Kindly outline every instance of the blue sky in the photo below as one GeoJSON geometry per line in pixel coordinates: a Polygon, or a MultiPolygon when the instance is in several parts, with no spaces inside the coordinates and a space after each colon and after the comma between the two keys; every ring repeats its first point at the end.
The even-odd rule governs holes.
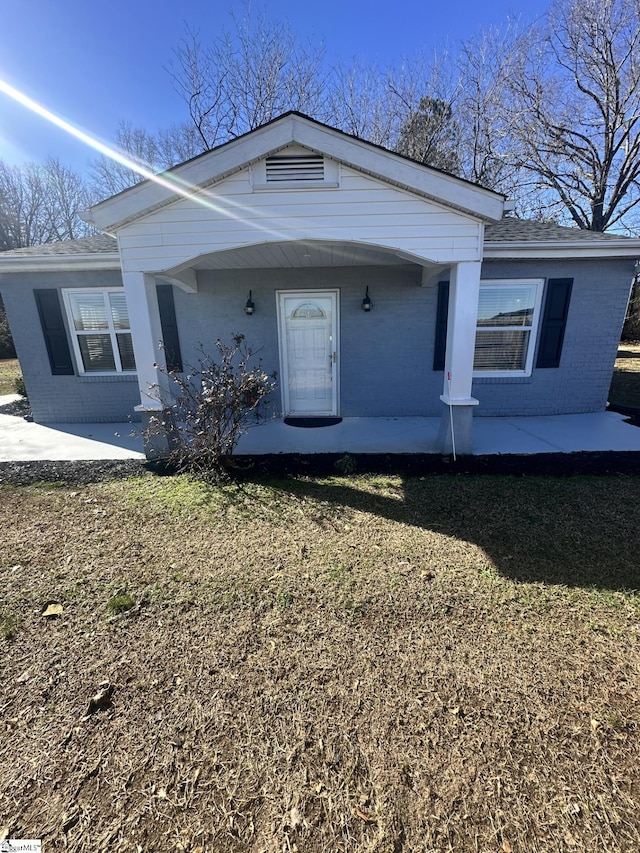
{"type": "MultiPolygon", "coordinates": [[[[22,0],[3,4],[0,26],[0,78],[72,123],[109,144],[120,120],[152,130],[186,120],[185,107],[174,91],[166,69],[187,23],[205,39],[231,27],[230,12],[240,12],[244,5],[230,0],[112,0],[108,4],[79,0],[22,0]]],[[[378,0],[324,0],[320,3],[293,3],[289,0],[269,0],[256,6],[272,18],[288,21],[293,31],[304,40],[324,42],[327,58],[347,61],[357,56],[381,66],[466,38],[484,26],[503,23],[510,14],[526,23],[545,13],[548,3],[541,0],[460,0],[455,4],[422,0],[404,0],[400,3],[378,0]]],[[[96,153],[0,93],[0,158],[10,163],[42,162],[50,155],[83,172],[96,153]]]]}

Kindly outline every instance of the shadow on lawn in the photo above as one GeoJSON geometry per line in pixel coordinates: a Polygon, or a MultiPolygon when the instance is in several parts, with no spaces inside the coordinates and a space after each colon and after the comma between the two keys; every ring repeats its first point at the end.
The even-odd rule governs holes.
{"type": "Polygon", "coordinates": [[[456,477],[431,475],[423,478],[386,479],[387,486],[375,487],[376,481],[385,482],[385,477],[367,480],[372,491],[361,490],[347,481],[294,479],[280,482],[279,486],[293,495],[326,502],[332,510],[346,507],[400,523],[407,524],[476,544],[482,548],[503,576],[518,581],[618,590],[637,590],[640,586],[640,527],[637,522],[637,508],[640,501],[640,480],[636,478],[572,478],[566,479],[475,476],[456,477]]]}

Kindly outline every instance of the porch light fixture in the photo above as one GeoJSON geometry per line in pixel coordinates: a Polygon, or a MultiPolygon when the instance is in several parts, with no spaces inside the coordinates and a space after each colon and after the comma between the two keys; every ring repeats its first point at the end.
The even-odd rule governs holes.
{"type": "Polygon", "coordinates": [[[373,304],[369,296],[368,287],[367,285],[366,289],[366,293],[364,298],[361,304],[362,310],[366,312],[370,312],[373,304]]]}
{"type": "Polygon", "coordinates": [[[247,315],[252,315],[255,310],[255,305],[252,299],[252,291],[250,290],[248,299],[245,306],[244,310],[247,315]]]}

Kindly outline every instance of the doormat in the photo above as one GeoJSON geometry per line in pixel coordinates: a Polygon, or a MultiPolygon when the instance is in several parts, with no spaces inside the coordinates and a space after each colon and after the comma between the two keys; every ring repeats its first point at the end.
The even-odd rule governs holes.
{"type": "Polygon", "coordinates": [[[316,428],[336,425],[342,422],[342,418],[338,417],[286,417],[283,422],[290,426],[302,428],[316,428]]]}

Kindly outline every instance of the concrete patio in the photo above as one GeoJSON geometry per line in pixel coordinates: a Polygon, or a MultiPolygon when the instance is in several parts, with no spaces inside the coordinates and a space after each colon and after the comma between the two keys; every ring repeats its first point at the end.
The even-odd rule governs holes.
{"type": "MultiPolygon", "coordinates": [[[[347,418],[335,426],[307,429],[285,425],[279,418],[253,429],[242,437],[237,449],[238,454],[340,454],[344,453],[373,454],[439,454],[436,441],[439,424],[438,418],[347,418]]],[[[519,418],[475,418],[473,454],[477,456],[531,455],[536,454],[586,452],[640,452],[640,429],[626,422],[624,416],[611,412],[585,414],[519,418]]],[[[129,423],[56,424],[44,425],[26,421],[21,417],[2,413],[2,407],[20,398],[11,395],[0,398],[0,462],[24,461],[109,460],[144,458],[139,426],[129,423]]]]}

